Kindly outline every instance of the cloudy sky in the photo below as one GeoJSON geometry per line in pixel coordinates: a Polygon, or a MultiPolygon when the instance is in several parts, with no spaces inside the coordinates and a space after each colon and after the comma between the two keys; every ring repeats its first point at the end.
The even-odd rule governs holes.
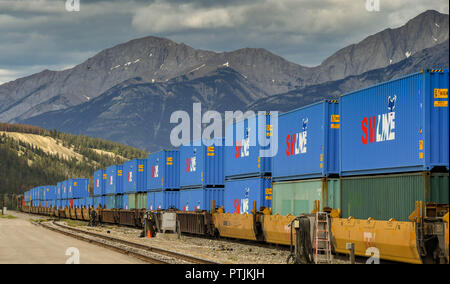
{"type": "Polygon", "coordinates": [[[166,37],[178,42],[182,42],[193,47],[221,52],[247,47],[262,47],[295,63],[310,66],[318,65],[327,57],[339,49],[349,44],[358,42],[367,36],[389,27],[394,28],[402,25],[409,19],[431,8],[448,14],[449,10],[448,0],[380,0],[380,12],[369,12],[366,8],[366,0],[188,0],[98,0],[80,0],[80,12],[66,12],[66,0],[0,0],[0,84],[12,80],[47,69],[58,70],[69,68],[80,63],[102,50],[132,39],[152,35],[166,37]]]}

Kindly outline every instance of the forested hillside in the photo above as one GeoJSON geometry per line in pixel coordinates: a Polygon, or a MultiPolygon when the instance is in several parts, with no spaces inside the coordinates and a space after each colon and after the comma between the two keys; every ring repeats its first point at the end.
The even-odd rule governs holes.
{"type": "Polygon", "coordinates": [[[115,164],[120,164],[130,159],[146,157],[147,153],[141,150],[120,144],[90,137],[61,133],[54,130],[50,131],[34,126],[0,123],[0,193],[20,193],[40,185],[50,185],[71,178],[90,178],[96,170],[115,164]]]}

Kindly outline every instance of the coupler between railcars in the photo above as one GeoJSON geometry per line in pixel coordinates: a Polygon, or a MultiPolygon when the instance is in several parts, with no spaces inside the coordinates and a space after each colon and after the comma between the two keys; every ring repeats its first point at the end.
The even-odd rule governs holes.
{"type": "Polygon", "coordinates": [[[432,202],[426,203],[424,206],[422,201],[417,201],[415,209],[409,218],[415,225],[417,247],[422,263],[427,264],[444,264],[449,263],[448,247],[449,243],[448,236],[448,224],[449,204],[439,204],[432,202]]]}

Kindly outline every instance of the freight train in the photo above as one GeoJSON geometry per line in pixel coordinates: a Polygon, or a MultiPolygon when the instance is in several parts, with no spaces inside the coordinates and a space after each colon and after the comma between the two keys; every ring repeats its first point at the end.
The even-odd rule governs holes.
{"type": "Polygon", "coordinates": [[[331,241],[335,253],[348,253],[346,245],[353,242],[356,255],[369,256],[375,252],[382,259],[411,263],[449,263],[448,211],[449,203],[449,123],[448,100],[449,70],[425,70],[420,72],[343,95],[337,100],[326,100],[276,116],[272,113],[256,115],[231,124],[225,129],[232,134],[232,145],[226,145],[223,138],[150,154],[147,159],[138,159],[95,172],[93,178],[93,190],[89,190],[89,179],[75,179],[62,182],[55,186],[37,187],[25,193],[22,203],[22,211],[89,221],[91,210],[97,210],[98,221],[133,226],[141,226],[144,211],[164,212],[169,210],[176,212],[182,233],[224,237],[287,245],[291,245],[296,237],[291,226],[298,215],[326,211],[331,218],[331,241]]]}

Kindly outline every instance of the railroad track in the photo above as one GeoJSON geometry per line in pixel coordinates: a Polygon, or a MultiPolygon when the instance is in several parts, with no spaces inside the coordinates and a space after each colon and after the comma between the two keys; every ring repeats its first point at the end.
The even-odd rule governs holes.
{"type": "Polygon", "coordinates": [[[81,240],[96,244],[139,259],[152,264],[219,264],[219,263],[171,251],[132,242],[117,238],[74,228],[60,224],[54,221],[49,225],[44,223],[40,224],[47,228],[81,240]]]}

